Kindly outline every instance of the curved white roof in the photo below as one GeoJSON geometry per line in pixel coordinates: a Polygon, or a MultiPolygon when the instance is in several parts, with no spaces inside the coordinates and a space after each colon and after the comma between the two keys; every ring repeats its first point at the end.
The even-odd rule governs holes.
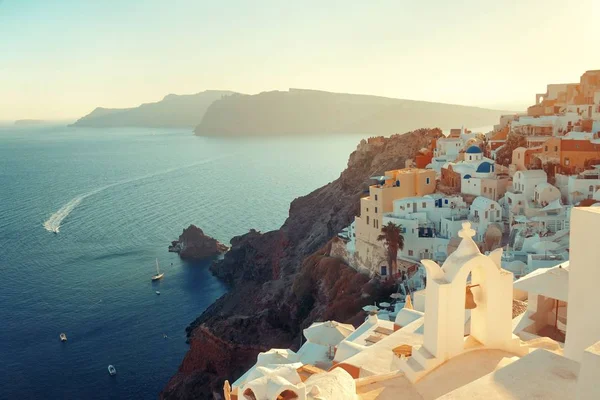
{"type": "Polygon", "coordinates": [[[472,204],[472,207],[479,208],[490,208],[490,205],[495,205],[495,207],[500,208],[499,204],[495,201],[490,199],[483,196],[479,196],[474,199],[474,200],[472,204]]]}
{"type": "Polygon", "coordinates": [[[537,191],[541,191],[546,189],[550,189],[550,190],[554,189],[558,190],[556,187],[551,184],[547,182],[543,182],[543,183],[538,184],[535,189],[537,191]]]}
{"type": "Polygon", "coordinates": [[[351,400],[356,399],[356,385],[355,381],[350,374],[341,368],[336,368],[331,371],[326,373],[315,374],[309,377],[305,383],[307,394],[312,395],[308,398],[315,398],[335,400],[351,400]]]}

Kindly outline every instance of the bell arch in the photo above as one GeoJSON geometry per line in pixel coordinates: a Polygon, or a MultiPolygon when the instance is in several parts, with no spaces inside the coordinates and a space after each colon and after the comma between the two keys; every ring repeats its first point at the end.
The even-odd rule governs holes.
{"type": "Polygon", "coordinates": [[[470,223],[465,222],[459,234],[463,239],[457,249],[446,261],[442,267],[430,260],[423,260],[427,273],[426,300],[426,318],[423,347],[442,362],[465,351],[464,323],[465,319],[465,306],[467,279],[471,276],[470,285],[475,285],[472,289],[476,306],[471,312],[471,326],[470,337],[480,342],[484,347],[508,350],[512,343],[512,273],[501,269],[500,264],[501,249],[494,250],[489,256],[482,255],[472,238],[476,231],[470,228],[470,223]]]}

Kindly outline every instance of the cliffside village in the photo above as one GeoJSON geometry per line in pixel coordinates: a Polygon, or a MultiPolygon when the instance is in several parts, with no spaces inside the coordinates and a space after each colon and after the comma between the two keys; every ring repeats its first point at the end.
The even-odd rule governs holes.
{"type": "Polygon", "coordinates": [[[303,331],[306,341],[298,351],[275,349],[260,354],[255,365],[231,385],[225,381],[224,398],[257,400],[298,399],[516,399],[600,399],[600,387],[595,382],[600,374],[600,297],[596,295],[600,272],[595,261],[600,258],[600,247],[594,241],[600,220],[600,70],[584,72],[578,83],[550,84],[525,114],[505,115],[487,134],[459,128],[432,142],[400,168],[372,177],[368,191],[360,200],[360,215],[332,241],[331,256],[342,258],[351,267],[376,279],[395,280],[400,287],[387,302],[365,306],[366,320],[359,328],[333,321],[317,322],[303,331]],[[392,238],[395,228],[401,237],[392,238]]]}

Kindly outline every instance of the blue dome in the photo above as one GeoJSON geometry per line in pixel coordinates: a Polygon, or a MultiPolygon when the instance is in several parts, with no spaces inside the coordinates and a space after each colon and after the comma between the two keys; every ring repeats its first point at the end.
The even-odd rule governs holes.
{"type": "Polygon", "coordinates": [[[471,175],[469,174],[465,174],[467,175],[464,175],[463,179],[470,179],[471,177],[471,175]]]}
{"type": "Polygon", "coordinates": [[[488,162],[482,162],[478,167],[476,171],[476,172],[481,173],[488,173],[492,172],[493,168],[492,164],[488,162]]]}
{"type": "Polygon", "coordinates": [[[472,145],[474,146],[470,146],[466,151],[467,154],[481,154],[482,152],[482,151],[478,146],[472,145]]]}

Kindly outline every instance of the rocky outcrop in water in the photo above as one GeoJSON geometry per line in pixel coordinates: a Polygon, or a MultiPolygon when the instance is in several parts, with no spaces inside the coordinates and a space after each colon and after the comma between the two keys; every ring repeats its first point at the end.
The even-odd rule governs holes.
{"type": "Polygon", "coordinates": [[[330,239],[348,225],[359,212],[359,201],[369,184],[369,177],[382,174],[386,170],[404,167],[405,160],[442,133],[437,129],[421,129],[402,135],[395,135],[389,138],[378,137],[362,141],[350,156],[347,167],[338,179],[291,203],[289,216],[280,230],[263,233],[253,231],[233,239],[230,251],[211,267],[214,274],[230,284],[232,289],[212,305],[186,329],[190,348],[176,374],[161,393],[161,399],[220,399],[224,379],[235,380],[256,361],[257,354],[270,348],[297,348],[302,330],[315,321],[332,319],[357,325],[364,320],[363,306],[374,301],[389,300],[390,289],[386,284],[370,280],[330,255],[330,239]]]}
{"type": "Polygon", "coordinates": [[[215,239],[204,234],[203,230],[191,224],[189,227],[185,229],[177,241],[173,241],[169,247],[169,251],[178,253],[182,259],[203,259],[213,257],[221,254],[227,251],[229,248],[215,239]]]}

